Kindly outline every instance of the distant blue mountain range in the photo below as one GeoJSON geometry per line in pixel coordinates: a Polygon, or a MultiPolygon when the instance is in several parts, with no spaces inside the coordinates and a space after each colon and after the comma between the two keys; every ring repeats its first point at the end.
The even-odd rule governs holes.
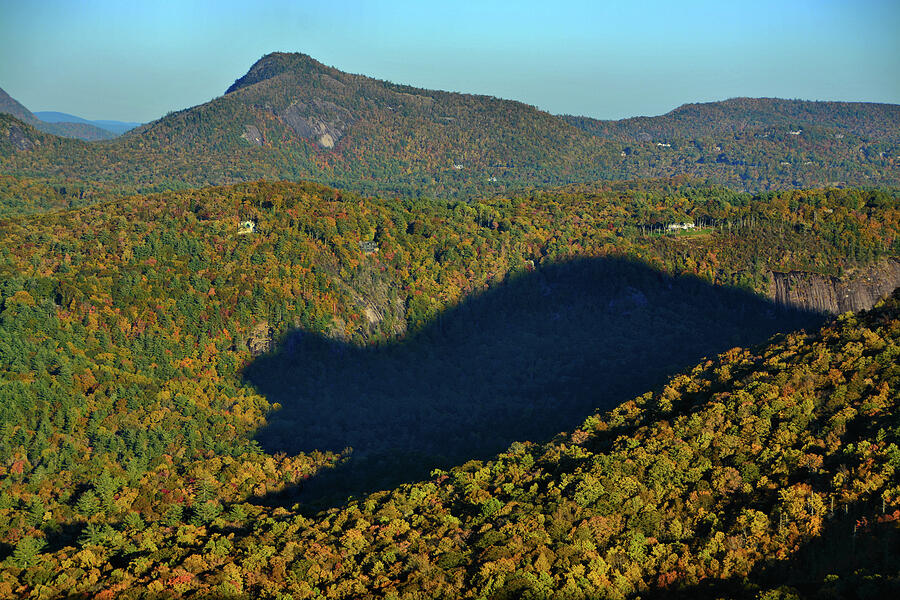
{"type": "Polygon", "coordinates": [[[135,122],[125,122],[113,120],[89,120],[73,115],[65,113],[53,111],[42,111],[32,113],[40,120],[47,123],[58,123],[62,122],[90,124],[118,135],[122,134],[142,124],[135,122]]]}

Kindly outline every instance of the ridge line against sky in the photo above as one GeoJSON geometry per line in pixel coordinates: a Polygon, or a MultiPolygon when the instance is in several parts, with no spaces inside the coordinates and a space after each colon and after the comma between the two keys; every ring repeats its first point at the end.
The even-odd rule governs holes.
{"type": "Polygon", "coordinates": [[[57,110],[88,118],[146,122],[217,97],[261,56],[272,51],[301,52],[340,70],[419,87],[490,95],[524,102],[548,111],[612,119],[665,113],[681,104],[741,96],[900,103],[900,3],[895,0],[745,0],[623,1],[496,2],[491,0],[436,3],[410,0],[391,2],[351,0],[314,1],[160,0],[153,2],[121,2],[117,0],[0,0],[0,86],[32,111],[57,110]]]}

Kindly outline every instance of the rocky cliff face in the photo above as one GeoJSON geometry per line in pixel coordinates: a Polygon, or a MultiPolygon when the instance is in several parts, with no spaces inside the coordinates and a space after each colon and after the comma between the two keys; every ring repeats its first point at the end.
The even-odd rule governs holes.
{"type": "Polygon", "coordinates": [[[274,113],[289,126],[302,138],[313,139],[321,146],[328,149],[333,148],[336,142],[356,119],[350,111],[331,102],[315,99],[308,103],[295,102],[285,109],[274,113]]]}
{"type": "Polygon", "coordinates": [[[840,278],[798,271],[784,273],[772,272],[769,295],[777,304],[790,306],[822,313],[834,314],[871,308],[876,303],[893,292],[895,288],[900,287],[900,259],[886,259],[872,266],[857,270],[840,278]]]}
{"type": "Polygon", "coordinates": [[[23,129],[12,124],[5,132],[7,139],[12,146],[17,151],[27,151],[34,148],[34,144],[28,137],[23,129]]]}

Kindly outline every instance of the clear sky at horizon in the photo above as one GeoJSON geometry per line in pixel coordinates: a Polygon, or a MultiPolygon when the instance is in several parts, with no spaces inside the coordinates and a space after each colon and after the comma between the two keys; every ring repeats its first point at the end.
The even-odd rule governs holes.
{"type": "Polygon", "coordinates": [[[458,2],[333,0],[313,1],[160,0],[143,2],[119,0],[0,0],[0,87],[33,111],[57,110],[88,118],[148,121],[219,96],[261,56],[271,51],[299,51],[342,70],[420,87],[484,94],[522,101],[551,112],[610,118],[662,114],[681,104],[745,96],[900,103],[900,0],[688,0],[576,1],[458,2]]]}

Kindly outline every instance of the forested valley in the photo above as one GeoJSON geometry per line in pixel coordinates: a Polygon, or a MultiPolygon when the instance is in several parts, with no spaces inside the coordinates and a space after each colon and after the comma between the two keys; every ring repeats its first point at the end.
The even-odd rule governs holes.
{"type": "Polygon", "coordinates": [[[343,72],[297,52],[267,54],[211,101],[174,112],[118,135],[87,122],[48,124],[0,89],[0,599],[375,599],[568,600],[686,598],[780,600],[900,597],[900,106],[889,104],[745,98],[683,105],[663,115],[610,121],[550,112],[497,97],[425,89],[343,72]]]}
{"type": "MultiPolygon", "coordinates": [[[[861,315],[831,316],[774,304],[768,297],[774,273],[797,271],[847,278],[900,256],[900,213],[892,190],[806,190],[750,194],[678,177],[670,180],[585,184],[468,202],[420,199],[379,199],[309,183],[254,183],[130,196],[79,208],[0,220],[0,597],[499,597],[568,598],[680,592],[688,596],[778,594],[781,580],[803,593],[844,594],[846,590],[891,590],[896,581],[897,449],[897,298],[861,315]],[[860,550],[851,558],[840,554],[848,539],[860,550]]],[[[39,196],[48,188],[24,183],[39,196]]]]}

